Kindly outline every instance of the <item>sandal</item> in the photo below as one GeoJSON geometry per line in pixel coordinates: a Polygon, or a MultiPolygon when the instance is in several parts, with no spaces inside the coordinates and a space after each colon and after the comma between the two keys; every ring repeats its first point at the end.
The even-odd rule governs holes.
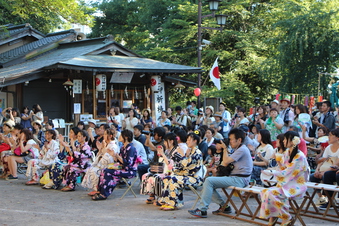
{"type": "Polygon", "coordinates": [[[155,196],[154,195],[150,195],[148,199],[146,200],[146,204],[152,204],[154,202],[155,198],[155,196]]]}
{"type": "Polygon", "coordinates": [[[38,182],[34,180],[33,180],[26,182],[25,185],[38,185],[38,182]]]}
{"type": "Polygon", "coordinates": [[[178,209],[176,207],[168,205],[163,205],[163,207],[162,205],[160,209],[166,211],[172,211],[178,209]]]}
{"type": "Polygon", "coordinates": [[[277,222],[279,218],[277,217],[273,217],[272,223],[271,221],[270,223],[269,221],[268,226],[274,226],[277,222]]]}
{"type": "Polygon", "coordinates": [[[101,192],[95,191],[93,191],[87,194],[89,196],[93,196],[100,193],[101,192]]]}
{"type": "Polygon", "coordinates": [[[290,220],[283,224],[280,225],[285,226],[293,226],[294,225],[294,221],[295,221],[294,217],[291,217],[290,220]]]}
{"type": "Polygon", "coordinates": [[[108,198],[106,197],[99,193],[99,194],[94,195],[92,198],[93,202],[94,201],[106,200],[108,198]]]}
{"type": "Polygon", "coordinates": [[[63,188],[60,190],[64,192],[74,191],[75,190],[67,186],[63,188]]]}

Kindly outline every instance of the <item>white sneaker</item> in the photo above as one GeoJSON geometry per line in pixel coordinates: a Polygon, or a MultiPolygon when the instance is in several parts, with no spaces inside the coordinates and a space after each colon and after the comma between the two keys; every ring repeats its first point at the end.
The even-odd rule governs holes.
{"type": "Polygon", "coordinates": [[[328,197],[326,196],[323,196],[319,197],[319,198],[316,203],[316,205],[322,205],[328,203],[328,197]]]}

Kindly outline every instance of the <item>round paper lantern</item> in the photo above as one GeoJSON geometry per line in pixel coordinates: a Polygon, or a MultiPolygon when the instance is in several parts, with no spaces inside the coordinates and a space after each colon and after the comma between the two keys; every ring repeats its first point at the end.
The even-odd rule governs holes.
{"type": "Polygon", "coordinates": [[[99,91],[105,91],[106,89],[106,75],[104,74],[100,74],[96,75],[95,81],[96,85],[96,90],[99,91]]]}
{"type": "Polygon", "coordinates": [[[201,89],[199,88],[195,88],[194,91],[195,96],[198,96],[196,97],[200,96],[201,92],[201,89]]]}
{"type": "Polygon", "coordinates": [[[152,76],[151,79],[151,88],[153,92],[158,92],[159,90],[159,85],[161,81],[160,78],[160,76],[156,75],[157,76],[152,76]]]}

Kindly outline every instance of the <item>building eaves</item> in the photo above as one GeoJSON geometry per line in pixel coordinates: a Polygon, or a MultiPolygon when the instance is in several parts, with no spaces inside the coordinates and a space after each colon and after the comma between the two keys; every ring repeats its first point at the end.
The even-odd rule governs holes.
{"type": "Polygon", "coordinates": [[[4,44],[25,36],[33,36],[38,39],[44,38],[45,36],[44,34],[39,31],[35,29],[29,24],[27,23],[28,24],[23,24],[14,26],[8,25],[3,26],[0,30],[0,45],[2,45],[4,44]]]}
{"type": "MultiPolygon", "coordinates": [[[[55,35],[43,38],[34,42],[15,48],[0,54],[0,64],[4,65],[5,64],[21,57],[26,57],[25,61],[28,57],[29,58],[34,56],[28,56],[31,52],[39,53],[36,51],[44,46],[46,46],[55,43],[57,43],[71,36],[74,36],[70,38],[72,39],[76,38],[75,37],[75,33],[67,32],[69,33],[62,33],[58,35],[55,35]]],[[[53,47],[57,47],[57,45],[53,47]]]]}

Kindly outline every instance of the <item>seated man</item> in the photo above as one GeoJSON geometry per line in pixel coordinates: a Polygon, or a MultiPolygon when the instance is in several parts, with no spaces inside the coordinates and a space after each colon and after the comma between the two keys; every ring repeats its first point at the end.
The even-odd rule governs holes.
{"type": "Polygon", "coordinates": [[[221,165],[226,166],[232,162],[234,166],[230,176],[216,177],[209,177],[204,181],[201,197],[200,205],[197,209],[187,211],[192,215],[197,217],[206,218],[207,216],[207,211],[208,207],[212,201],[213,201],[221,206],[218,210],[211,212],[214,214],[218,214],[219,212],[230,213],[231,211],[231,207],[227,206],[224,211],[222,208],[225,202],[220,195],[216,190],[218,188],[226,188],[230,186],[242,187],[246,187],[249,183],[253,167],[253,163],[249,149],[243,144],[245,137],[245,133],[240,129],[236,128],[229,131],[229,139],[230,145],[234,151],[229,157],[227,154],[227,146],[223,143],[224,152],[223,159],[221,165]]]}

